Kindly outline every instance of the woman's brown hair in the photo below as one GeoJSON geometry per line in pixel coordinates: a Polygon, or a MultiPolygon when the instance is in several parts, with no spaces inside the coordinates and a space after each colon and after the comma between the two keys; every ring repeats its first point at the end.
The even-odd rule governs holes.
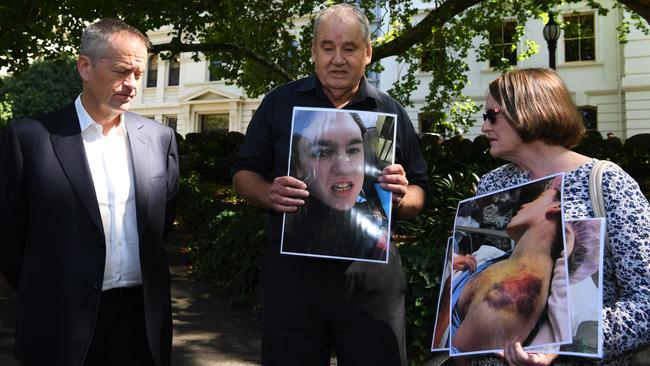
{"type": "Polygon", "coordinates": [[[561,145],[568,148],[573,148],[578,143],[584,132],[584,126],[580,115],[565,84],[554,71],[546,68],[527,68],[512,70],[502,75],[489,84],[489,93],[502,108],[502,113],[517,132],[524,143],[536,140],[541,140],[551,145],[561,145]]]}

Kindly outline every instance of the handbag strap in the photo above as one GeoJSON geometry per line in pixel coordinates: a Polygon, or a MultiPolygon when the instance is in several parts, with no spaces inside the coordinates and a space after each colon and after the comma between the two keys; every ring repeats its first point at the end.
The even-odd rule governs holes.
{"type": "Polygon", "coordinates": [[[609,167],[617,166],[616,164],[610,161],[604,160],[598,160],[593,166],[590,172],[589,181],[589,193],[592,207],[595,217],[606,217],[606,212],[602,186],[603,172],[609,167]]]}
{"type": "MultiPolygon", "coordinates": [[[[602,189],[602,176],[606,168],[618,166],[614,163],[606,160],[600,160],[595,163],[590,172],[589,181],[589,192],[593,210],[595,217],[606,217],[606,213],[602,189]]],[[[650,359],[650,345],[645,345],[631,351],[632,359],[635,364],[641,364],[646,360],[650,359]]],[[[609,245],[609,240],[607,233],[605,236],[605,244],[609,245]]]]}

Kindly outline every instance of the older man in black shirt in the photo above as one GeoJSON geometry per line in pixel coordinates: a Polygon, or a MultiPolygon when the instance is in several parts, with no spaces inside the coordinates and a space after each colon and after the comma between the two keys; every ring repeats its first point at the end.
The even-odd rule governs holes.
{"type": "Polygon", "coordinates": [[[396,164],[386,166],[379,179],[383,188],[393,193],[394,214],[401,218],[411,218],[417,215],[426,203],[428,190],[426,170],[413,127],[405,111],[395,100],[371,86],[364,77],[365,67],[371,62],[370,26],[362,11],[350,5],[339,4],[323,10],[315,20],[312,53],[316,74],[280,87],[269,93],[264,99],[249,125],[246,138],[236,158],[233,179],[234,188],[252,205],[270,209],[269,237],[271,248],[264,261],[262,272],[262,364],[267,365],[328,365],[331,349],[335,348],[339,365],[406,365],[404,303],[406,283],[397,249],[391,245],[388,264],[289,256],[280,255],[282,214],[296,211],[309,195],[306,184],[302,181],[287,175],[292,113],[293,106],[301,106],[373,111],[397,114],[396,164]]]}

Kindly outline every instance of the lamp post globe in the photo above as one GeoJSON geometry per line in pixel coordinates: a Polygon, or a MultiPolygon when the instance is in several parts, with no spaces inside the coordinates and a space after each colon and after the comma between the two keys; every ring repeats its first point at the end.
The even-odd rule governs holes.
{"type": "Polygon", "coordinates": [[[555,58],[555,54],[558,40],[561,32],[560,26],[555,22],[554,15],[552,12],[548,12],[549,19],[543,29],[543,34],[544,38],[547,42],[549,51],[549,67],[555,70],[556,66],[555,58]]]}

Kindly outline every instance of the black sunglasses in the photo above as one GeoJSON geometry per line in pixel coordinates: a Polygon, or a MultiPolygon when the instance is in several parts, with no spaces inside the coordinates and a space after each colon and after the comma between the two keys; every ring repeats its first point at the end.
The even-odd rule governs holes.
{"type": "Polygon", "coordinates": [[[499,108],[495,108],[493,109],[489,109],[485,111],[487,112],[483,114],[483,120],[485,121],[486,119],[490,121],[491,124],[495,124],[496,122],[496,118],[497,114],[501,113],[500,109],[499,108]]]}

